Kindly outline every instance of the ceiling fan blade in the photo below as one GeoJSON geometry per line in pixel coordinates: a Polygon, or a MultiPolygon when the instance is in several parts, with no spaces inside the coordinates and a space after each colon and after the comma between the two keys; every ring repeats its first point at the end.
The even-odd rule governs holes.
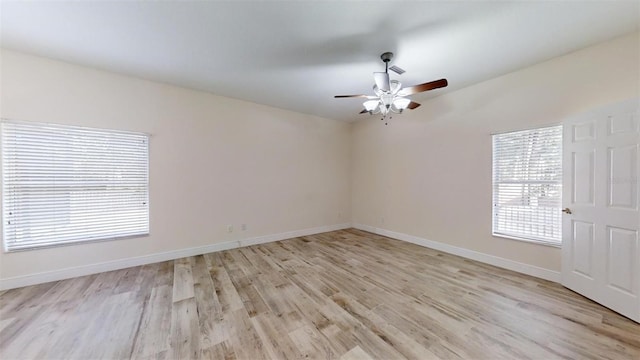
{"type": "Polygon", "coordinates": [[[336,98],[368,98],[368,96],[366,95],[337,95],[333,97],[336,98]]]}
{"type": "Polygon", "coordinates": [[[411,101],[407,107],[407,108],[412,110],[422,105],[416,102],[411,101]]]}
{"type": "Polygon", "coordinates": [[[365,109],[364,109],[360,112],[358,113],[361,114],[367,113],[370,112],[365,109]]]}
{"type": "Polygon", "coordinates": [[[439,88],[445,87],[449,84],[446,79],[441,79],[434,81],[425,83],[409,87],[403,88],[399,93],[400,96],[406,96],[411,95],[422,92],[439,88]]]}
{"type": "Polygon", "coordinates": [[[388,73],[384,72],[374,72],[374,79],[378,89],[385,91],[389,91],[390,89],[390,81],[388,73]]]}

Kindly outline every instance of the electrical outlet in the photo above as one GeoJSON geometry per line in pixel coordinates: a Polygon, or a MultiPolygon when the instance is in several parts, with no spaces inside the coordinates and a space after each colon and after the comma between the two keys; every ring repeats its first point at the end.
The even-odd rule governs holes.
{"type": "Polygon", "coordinates": [[[227,227],[227,231],[228,233],[232,233],[233,231],[233,225],[228,225],[227,227]]]}
{"type": "Polygon", "coordinates": [[[379,222],[380,224],[384,224],[385,220],[384,217],[380,217],[379,222]]]}
{"type": "Polygon", "coordinates": [[[241,224],[241,229],[242,231],[246,231],[247,229],[247,225],[245,224],[241,224]]]}

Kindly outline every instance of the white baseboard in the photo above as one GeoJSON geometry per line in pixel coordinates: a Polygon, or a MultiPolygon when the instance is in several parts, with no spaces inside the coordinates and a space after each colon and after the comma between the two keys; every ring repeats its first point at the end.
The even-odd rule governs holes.
{"type": "Polygon", "coordinates": [[[171,251],[136,257],[134,257],[88,265],[45,272],[10,278],[0,279],[0,290],[4,290],[55,281],[98,273],[171,260],[186,257],[221,251],[293,238],[349,228],[352,227],[350,223],[339,224],[292,231],[281,233],[237,240],[171,251]]]}
{"type": "Polygon", "coordinates": [[[523,263],[459,247],[440,242],[429,240],[411,235],[374,227],[367,225],[354,223],[352,227],[362,230],[403,241],[409,242],[415,244],[437,250],[481,262],[543,279],[560,283],[560,272],[554,271],[528,264],[523,263]]]}

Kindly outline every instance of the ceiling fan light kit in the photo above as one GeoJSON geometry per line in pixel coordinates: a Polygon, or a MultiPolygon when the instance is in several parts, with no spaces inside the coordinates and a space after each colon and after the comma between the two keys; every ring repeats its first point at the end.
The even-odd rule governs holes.
{"type": "Polygon", "coordinates": [[[385,72],[374,72],[374,81],[373,90],[376,96],[360,95],[336,95],[335,98],[364,98],[369,99],[363,103],[364,109],[360,113],[378,114],[382,115],[381,121],[387,119],[393,113],[401,113],[407,108],[412,110],[420,106],[420,104],[412,101],[408,96],[418,93],[439,88],[445,87],[449,84],[446,79],[442,79],[426,83],[405,88],[402,88],[402,84],[396,80],[390,80],[388,70],[390,69],[400,75],[406,71],[396,66],[389,67],[389,63],[393,57],[393,53],[389,52],[385,52],[380,56],[385,65],[385,72]]]}

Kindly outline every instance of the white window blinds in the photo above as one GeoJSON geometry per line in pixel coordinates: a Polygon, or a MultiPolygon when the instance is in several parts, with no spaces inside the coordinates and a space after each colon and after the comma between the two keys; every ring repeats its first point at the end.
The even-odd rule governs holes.
{"type": "Polygon", "coordinates": [[[97,240],[149,234],[148,177],[148,136],[144,134],[45,124],[3,121],[2,126],[2,168],[3,238],[6,251],[97,240]]]}
{"type": "Polygon", "coordinates": [[[501,235],[559,245],[561,241],[562,150],[562,125],[536,129],[493,135],[493,235],[501,235]]]}

